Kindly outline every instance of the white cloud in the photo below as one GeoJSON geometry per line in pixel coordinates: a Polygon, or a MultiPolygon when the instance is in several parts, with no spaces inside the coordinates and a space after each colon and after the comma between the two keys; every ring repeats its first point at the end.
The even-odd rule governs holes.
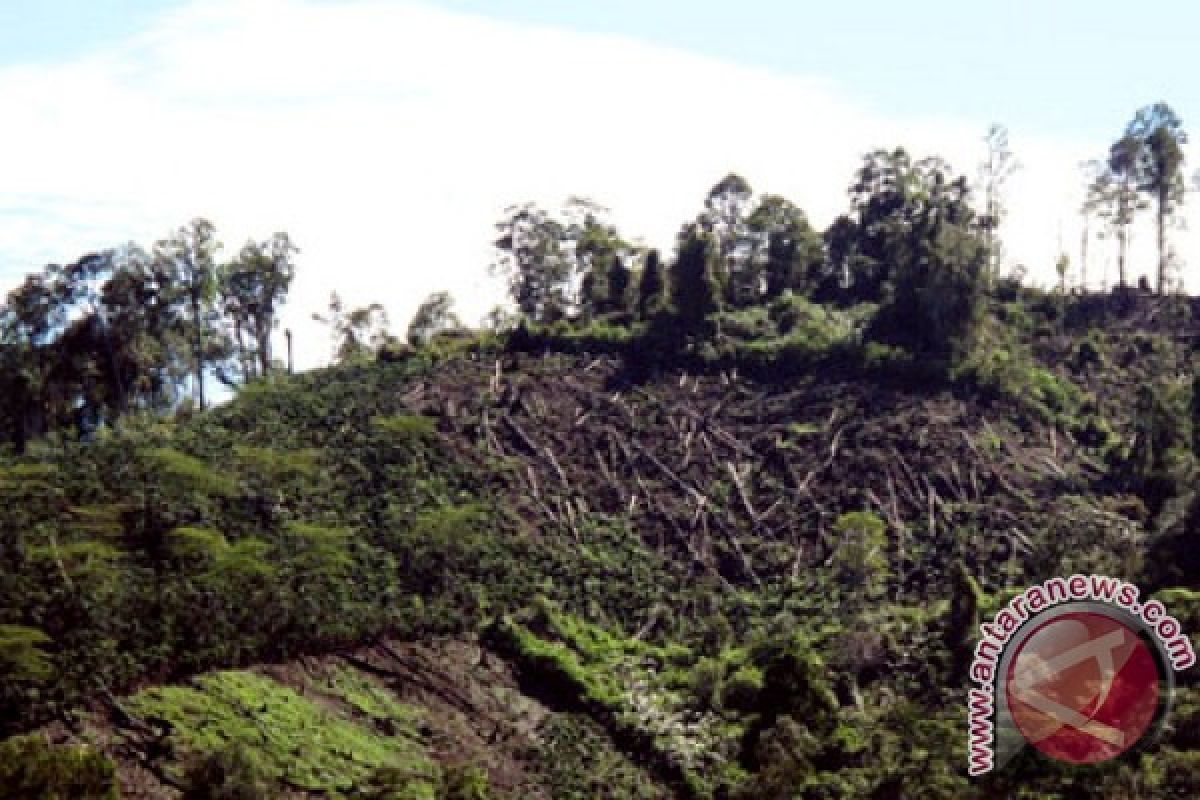
{"type": "MultiPolygon", "coordinates": [[[[902,144],[918,155],[939,153],[972,176],[989,119],[892,119],[848,102],[830,82],[736,65],[626,39],[502,23],[412,4],[355,0],[333,4],[287,0],[198,2],[159,20],[146,33],[65,64],[0,69],[0,271],[11,283],[21,269],[132,239],[149,242],[197,214],[215,221],[232,251],[248,236],[288,230],[304,251],[286,322],[296,328],[303,367],[324,359],[328,343],[308,319],[335,287],[353,303],[383,301],[400,328],[420,300],[434,289],[451,289],[467,319],[477,319],[499,299],[499,285],[486,274],[493,224],[506,204],[531,199],[554,206],[573,193],[594,197],[611,208],[624,231],[668,248],[679,224],[695,213],[707,188],[728,170],[740,171],[758,188],[788,195],[823,225],[844,208],[846,187],[862,152],[902,144]]],[[[1060,225],[1067,249],[1077,248],[1077,162],[1102,151],[1105,143],[1065,141],[1013,132],[1012,143],[1026,168],[1011,182],[1008,252],[1048,283],[1060,225]]],[[[1185,255],[1194,245],[1179,234],[1185,255]]]]}

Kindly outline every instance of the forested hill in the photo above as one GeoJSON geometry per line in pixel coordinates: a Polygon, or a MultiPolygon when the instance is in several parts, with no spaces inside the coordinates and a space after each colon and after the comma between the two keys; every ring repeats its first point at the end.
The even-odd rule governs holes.
{"type": "Polygon", "coordinates": [[[2,466],[3,717],[10,732],[42,731],[6,742],[2,782],[76,780],[62,796],[102,796],[114,764],[126,796],[565,797],[1082,797],[1185,796],[1200,784],[1192,756],[1197,699],[1182,688],[1165,745],[1132,761],[1077,774],[1031,757],[979,786],[964,778],[963,662],[976,622],[1014,587],[1079,569],[1122,574],[1164,591],[1194,631],[1200,620],[1192,543],[1191,303],[1179,297],[1049,295],[1023,291],[988,307],[988,328],[1007,343],[952,381],[909,381],[909,365],[866,353],[855,314],[794,299],[761,312],[723,317],[709,355],[680,356],[688,367],[649,363],[642,342],[597,332],[525,327],[506,337],[441,337],[419,350],[249,385],[230,404],[187,419],[130,418],[84,442],[51,436],[2,466]]]}

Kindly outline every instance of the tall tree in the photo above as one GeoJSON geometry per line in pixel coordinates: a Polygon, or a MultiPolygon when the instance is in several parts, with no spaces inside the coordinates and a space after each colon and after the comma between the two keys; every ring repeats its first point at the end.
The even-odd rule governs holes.
{"type": "Polygon", "coordinates": [[[46,392],[51,363],[51,346],[54,334],[66,323],[66,310],[51,272],[29,275],[22,284],[10,292],[0,314],[0,390],[11,438],[19,452],[23,451],[29,439],[44,432],[47,426],[46,392]]]}
{"type": "Polygon", "coordinates": [[[657,250],[652,248],[646,253],[639,278],[637,293],[637,306],[636,311],[641,318],[647,319],[667,306],[667,278],[666,269],[657,250]]]}
{"type": "Polygon", "coordinates": [[[772,300],[788,289],[808,294],[819,279],[818,273],[824,262],[824,252],[821,238],[812,228],[802,210],[781,196],[768,194],[763,196],[758,205],[747,219],[752,251],[751,257],[762,272],[765,282],[765,299],[772,300]]]}
{"type": "MultiPolygon", "coordinates": [[[[901,345],[928,359],[930,366],[941,369],[965,355],[973,344],[978,327],[989,254],[985,233],[970,205],[970,193],[966,177],[954,177],[947,164],[937,159],[924,159],[904,177],[907,185],[905,207],[892,213],[888,255],[890,265],[883,302],[871,324],[870,335],[885,342],[901,345]]],[[[890,180],[879,187],[887,201],[895,199],[890,180]]]]}
{"type": "Polygon", "coordinates": [[[1127,133],[1110,146],[1106,172],[1096,183],[1096,198],[1104,207],[1104,214],[1115,233],[1118,244],[1118,267],[1119,285],[1123,288],[1127,286],[1127,261],[1131,230],[1137,212],[1145,207],[1139,200],[1138,188],[1143,142],[1137,137],[1127,133]]]}
{"type": "MultiPolygon", "coordinates": [[[[836,296],[847,302],[881,302],[898,265],[915,257],[915,250],[920,241],[920,226],[931,210],[929,196],[936,180],[945,183],[946,166],[938,159],[926,159],[915,163],[903,148],[890,151],[878,150],[866,155],[849,191],[851,202],[851,211],[835,220],[825,235],[831,267],[838,275],[836,296]]],[[[956,214],[965,210],[956,208],[956,214]]]]}
{"type": "Polygon", "coordinates": [[[226,314],[234,327],[234,336],[246,377],[268,375],[273,363],[272,333],[277,326],[278,312],[285,301],[295,274],[294,257],[299,251],[286,233],[278,233],[265,242],[248,241],[234,261],[224,266],[220,273],[220,288],[226,314]],[[252,342],[252,346],[247,345],[245,338],[252,342]]]}
{"type": "Polygon", "coordinates": [[[984,139],[988,153],[979,168],[984,197],[983,213],[980,223],[984,231],[989,251],[989,270],[992,281],[999,277],[1003,255],[1001,242],[998,233],[1006,215],[1006,209],[1003,196],[1005,185],[1012,176],[1021,167],[1009,145],[1007,127],[993,123],[984,139]]]}
{"type": "Polygon", "coordinates": [[[626,307],[629,276],[624,260],[630,248],[612,224],[605,219],[608,210],[589,200],[571,197],[564,212],[567,222],[565,228],[565,239],[571,260],[572,283],[577,276],[580,288],[579,310],[587,317],[621,311],[626,307]]]}
{"type": "Polygon", "coordinates": [[[711,236],[716,250],[719,279],[725,288],[727,301],[735,306],[743,306],[756,302],[761,292],[762,275],[759,266],[747,257],[747,240],[746,215],[754,192],[746,179],[735,173],[729,173],[711,188],[705,200],[705,208],[699,219],[700,227],[711,236]]]}
{"type": "Polygon", "coordinates": [[[415,347],[427,343],[433,336],[442,331],[462,328],[460,317],[453,311],[454,299],[448,291],[440,291],[432,294],[419,305],[410,323],[407,333],[408,342],[415,347]]]}
{"type": "Polygon", "coordinates": [[[1100,213],[1102,204],[1100,197],[1093,193],[1093,188],[1103,172],[1103,165],[1095,159],[1081,163],[1080,168],[1084,178],[1084,185],[1085,195],[1080,207],[1081,227],[1080,254],[1081,276],[1081,286],[1084,292],[1088,291],[1090,245],[1093,234],[1091,222],[1093,218],[1100,213]]]}
{"type": "Polygon", "coordinates": [[[1166,290],[1170,260],[1169,256],[1166,229],[1176,210],[1184,200],[1183,164],[1184,160],[1183,146],[1188,140],[1178,115],[1166,103],[1157,103],[1140,109],[1128,126],[1126,137],[1138,142],[1132,171],[1136,177],[1138,189],[1153,200],[1155,207],[1158,259],[1156,289],[1161,294],[1166,290]]]}
{"type": "Polygon", "coordinates": [[[606,304],[607,308],[614,312],[620,313],[628,311],[630,306],[630,296],[633,278],[633,274],[627,262],[628,256],[618,251],[614,257],[609,270],[609,289],[606,304]]]}
{"type": "Polygon", "coordinates": [[[694,329],[702,326],[707,316],[721,308],[721,284],[718,273],[719,254],[711,235],[695,225],[687,225],[680,234],[677,254],[670,273],[670,297],[674,310],[685,328],[694,329]]]}
{"type": "Polygon", "coordinates": [[[138,246],[132,244],[115,250],[112,276],[102,287],[100,300],[104,315],[115,338],[121,383],[132,407],[147,409],[169,407],[177,398],[177,393],[191,368],[184,313],[170,266],[138,246]]]}
{"type": "Polygon", "coordinates": [[[198,405],[202,409],[206,408],[205,373],[208,361],[207,337],[212,328],[210,316],[214,306],[218,283],[215,257],[221,246],[216,237],[215,227],[207,220],[198,217],[180,229],[171,237],[155,244],[155,256],[169,266],[173,273],[174,283],[188,307],[193,366],[193,377],[198,405]]]}
{"type": "Polygon", "coordinates": [[[563,224],[544,210],[531,203],[507,208],[505,216],[496,226],[500,236],[493,242],[498,254],[490,270],[507,278],[511,297],[522,315],[534,321],[547,322],[560,318],[568,312],[570,304],[571,261],[564,248],[565,231],[563,224]]]}

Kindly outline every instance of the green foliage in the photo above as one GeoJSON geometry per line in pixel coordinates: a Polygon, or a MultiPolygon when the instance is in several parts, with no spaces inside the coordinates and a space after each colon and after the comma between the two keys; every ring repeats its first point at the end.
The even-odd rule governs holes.
{"type": "MultiPolygon", "coordinates": [[[[699,218],[684,228],[670,273],[652,251],[633,280],[634,251],[589,203],[574,204],[563,219],[525,206],[501,224],[500,260],[526,321],[504,335],[440,337],[449,299],[436,297],[412,327],[420,350],[390,346],[381,306],[329,309],[340,366],[290,377],[271,367],[272,312],[258,317],[271,269],[287,274],[289,247],[252,246],[212,282],[169,274],[195,240],[51,270],[22,284],[0,314],[0,434],[26,456],[0,462],[0,693],[4,723],[23,730],[105,692],[392,636],[485,635],[517,668],[520,685],[552,708],[528,757],[554,797],[971,797],[959,770],[962,738],[958,689],[979,619],[1019,577],[1080,570],[1144,575],[1191,620],[1200,504],[1186,489],[1196,463],[1199,402],[1161,375],[1188,369],[1172,308],[1126,296],[1057,296],[994,281],[996,207],[975,219],[964,184],[939,161],[914,162],[898,151],[871,154],[856,177],[851,208],[820,240],[799,209],[730,175],[713,189],[699,218]],[[534,525],[512,478],[526,456],[497,456],[479,406],[453,377],[473,373],[485,397],[494,357],[518,408],[527,349],[550,371],[608,362],[560,354],[621,355],[628,365],[604,387],[642,402],[617,434],[656,447],[651,419],[673,413],[681,395],[657,391],[651,370],[664,370],[707,409],[757,390],[755,379],[788,386],[730,425],[706,418],[690,436],[678,481],[700,480],[710,458],[723,477],[705,487],[705,513],[672,531],[675,497],[662,469],[640,469],[636,493],[666,508],[587,510],[599,485],[570,465],[570,490],[541,485],[565,521],[534,525]],[[787,499],[812,480],[834,482],[796,517],[764,505],[744,518],[723,469],[731,448],[770,455],[751,485],[787,499]],[[233,401],[206,414],[159,417],[207,372],[241,388],[233,401]],[[972,458],[934,469],[963,431],[944,428],[960,412],[972,458]],[[874,404],[899,411],[882,429],[856,427],[874,404]],[[814,400],[799,416],[775,405],[784,390],[814,400]],[[160,277],[172,288],[164,306],[152,301],[160,277]],[[914,444],[895,459],[891,435],[914,444]],[[720,380],[690,381],[698,371],[724,372],[720,380]],[[1151,386],[1129,404],[1128,386],[1151,386]]],[[[362,673],[338,668],[299,693],[254,673],[224,672],[136,695],[131,710],[170,723],[191,797],[276,797],[285,783],[334,797],[477,800],[494,794],[480,768],[437,769],[418,740],[417,713],[362,673]]],[[[1175,791],[1185,797],[1197,771],[1186,751],[1167,746],[1143,760],[1144,784],[1117,770],[1096,774],[1095,792],[1175,791]]],[[[1066,794],[1070,780],[1029,770],[1025,796],[1066,794]]],[[[1194,699],[1184,694],[1175,742],[1188,749],[1197,743],[1194,699]]],[[[1119,180],[1132,180],[1148,150],[1121,147],[1119,180]]],[[[1111,195],[1119,217],[1133,213],[1129,183],[1111,195]]],[[[1022,796],[999,779],[978,796],[1022,796]]],[[[580,400],[578,426],[605,416],[580,400]]]]}
{"type": "Polygon", "coordinates": [[[387,417],[377,417],[371,421],[375,428],[400,444],[417,441],[427,440],[436,433],[436,423],[432,418],[423,416],[408,414],[400,414],[387,417]]]}
{"type": "Polygon", "coordinates": [[[386,310],[381,303],[373,303],[354,309],[348,309],[337,291],[331,293],[326,315],[313,314],[313,319],[328,326],[333,346],[333,358],[340,363],[359,363],[367,361],[381,352],[394,341],[388,330],[390,324],[386,310]]]}
{"type": "Polygon", "coordinates": [[[764,277],[764,299],[769,301],[789,291],[808,294],[816,290],[820,285],[824,263],[824,253],[820,236],[812,229],[804,212],[779,195],[764,195],[747,220],[747,227],[751,234],[757,252],[750,258],[762,260],[764,277]]]}
{"type": "Polygon", "coordinates": [[[583,711],[601,722],[623,747],[646,753],[662,772],[682,788],[687,796],[708,797],[721,781],[722,755],[702,746],[711,732],[710,723],[689,731],[676,722],[685,700],[667,686],[663,666],[692,657],[687,651],[673,651],[613,633],[560,611],[543,599],[518,619],[503,617],[488,632],[487,641],[516,662],[527,685],[554,706],[571,711],[583,711]]]}
{"type": "Polygon", "coordinates": [[[439,800],[489,800],[493,797],[486,772],[479,768],[468,765],[447,770],[443,780],[443,786],[439,795],[439,800]]]}
{"type": "Polygon", "coordinates": [[[170,448],[160,447],[146,450],[141,454],[147,469],[169,489],[183,493],[194,493],[217,498],[231,498],[238,493],[238,485],[228,475],[218,472],[199,459],[170,448]]]}
{"type": "Polygon", "coordinates": [[[1123,476],[1129,488],[1140,496],[1152,515],[1156,515],[1170,498],[1179,492],[1177,481],[1180,473],[1176,467],[1177,447],[1181,443],[1182,413],[1154,386],[1143,386],[1138,389],[1134,411],[1134,439],[1122,467],[1123,476]]]}
{"type": "Polygon", "coordinates": [[[50,638],[42,631],[21,626],[0,624],[0,680],[21,682],[45,680],[53,673],[53,668],[43,648],[51,642],[50,638]]]}
{"type": "Polygon", "coordinates": [[[11,738],[0,742],[0,798],[7,800],[119,800],[120,795],[113,763],[101,753],[85,747],[54,747],[38,735],[11,738]]]}
{"type": "Polygon", "coordinates": [[[285,484],[297,481],[308,481],[315,478],[320,468],[320,451],[311,448],[293,451],[281,451],[270,448],[234,445],[234,454],[245,470],[267,485],[285,484]]]}
{"type": "Polygon", "coordinates": [[[667,304],[668,279],[666,269],[657,250],[650,250],[645,257],[641,271],[637,291],[636,311],[640,317],[647,319],[662,311],[667,304]]]}
{"type": "MultiPolygon", "coordinates": [[[[430,762],[409,728],[389,736],[326,711],[314,702],[265,677],[251,673],[229,672],[203,676],[192,686],[163,687],[142,692],[126,701],[133,712],[169,721],[178,746],[201,761],[203,772],[218,772],[226,782],[278,785],[281,780],[291,786],[315,792],[346,791],[365,782],[375,771],[385,767],[405,768],[413,782],[422,781],[435,788],[440,771],[430,762]],[[229,750],[240,751],[240,755],[231,761],[229,750]]],[[[211,794],[198,796],[255,796],[211,794]]]]}
{"type": "Polygon", "coordinates": [[[495,242],[497,257],[492,267],[493,273],[503,274],[508,281],[510,294],[520,313],[532,321],[552,322],[564,315],[567,307],[567,286],[571,276],[571,265],[564,248],[566,228],[562,222],[532,203],[508,208],[505,217],[496,226],[499,235],[495,242]]]}
{"type": "Polygon", "coordinates": [[[427,343],[437,334],[443,331],[461,329],[461,321],[452,309],[454,301],[449,292],[442,291],[432,294],[419,305],[409,326],[407,336],[409,344],[415,347],[427,343]]]}
{"type": "Polygon", "coordinates": [[[594,720],[582,714],[556,714],[548,720],[543,730],[542,761],[545,781],[552,797],[567,800],[591,800],[600,796],[617,800],[659,800],[668,796],[644,770],[622,756],[615,748],[611,740],[594,720]]]}
{"type": "Polygon", "coordinates": [[[1035,419],[1045,421],[1070,419],[1077,411],[1082,401],[1082,392],[1073,381],[1040,365],[1025,344],[1021,343],[1012,326],[985,325],[975,347],[952,373],[954,380],[988,398],[1002,400],[1026,411],[1035,419]]]}
{"type": "MultiPolygon", "coordinates": [[[[244,246],[235,260],[221,268],[218,274],[222,308],[232,323],[231,345],[241,381],[268,376],[274,366],[272,344],[272,334],[277,324],[277,315],[285,300],[295,275],[294,257],[298,250],[286,233],[277,233],[270,240],[262,242],[251,240],[244,246]]],[[[228,377],[218,373],[228,383],[233,383],[228,377]]]]}
{"type": "Polygon", "coordinates": [[[886,551],[887,543],[887,524],[872,512],[860,511],[845,514],[839,517],[834,527],[837,542],[831,563],[836,575],[849,586],[859,587],[867,599],[879,597],[884,592],[884,583],[891,573],[886,551]]]}
{"type": "Polygon", "coordinates": [[[1104,345],[1101,339],[1094,331],[1077,344],[1071,356],[1070,361],[1073,369],[1078,372],[1082,372],[1088,369],[1099,369],[1105,365],[1104,345]]]}
{"type": "Polygon", "coordinates": [[[695,330],[702,326],[709,314],[720,309],[722,292],[718,267],[716,246],[709,235],[694,226],[684,230],[680,235],[677,256],[670,268],[670,301],[675,314],[686,329],[695,330]]]}

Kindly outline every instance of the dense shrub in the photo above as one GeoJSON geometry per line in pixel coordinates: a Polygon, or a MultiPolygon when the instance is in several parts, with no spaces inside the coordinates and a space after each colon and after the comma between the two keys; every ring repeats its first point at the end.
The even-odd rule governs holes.
{"type": "Polygon", "coordinates": [[[88,748],[52,746],[39,736],[14,737],[0,743],[0,798],[7,800],[118,800],[120,795],[117,785],[114,765],[106,756],[88,748]]]}

